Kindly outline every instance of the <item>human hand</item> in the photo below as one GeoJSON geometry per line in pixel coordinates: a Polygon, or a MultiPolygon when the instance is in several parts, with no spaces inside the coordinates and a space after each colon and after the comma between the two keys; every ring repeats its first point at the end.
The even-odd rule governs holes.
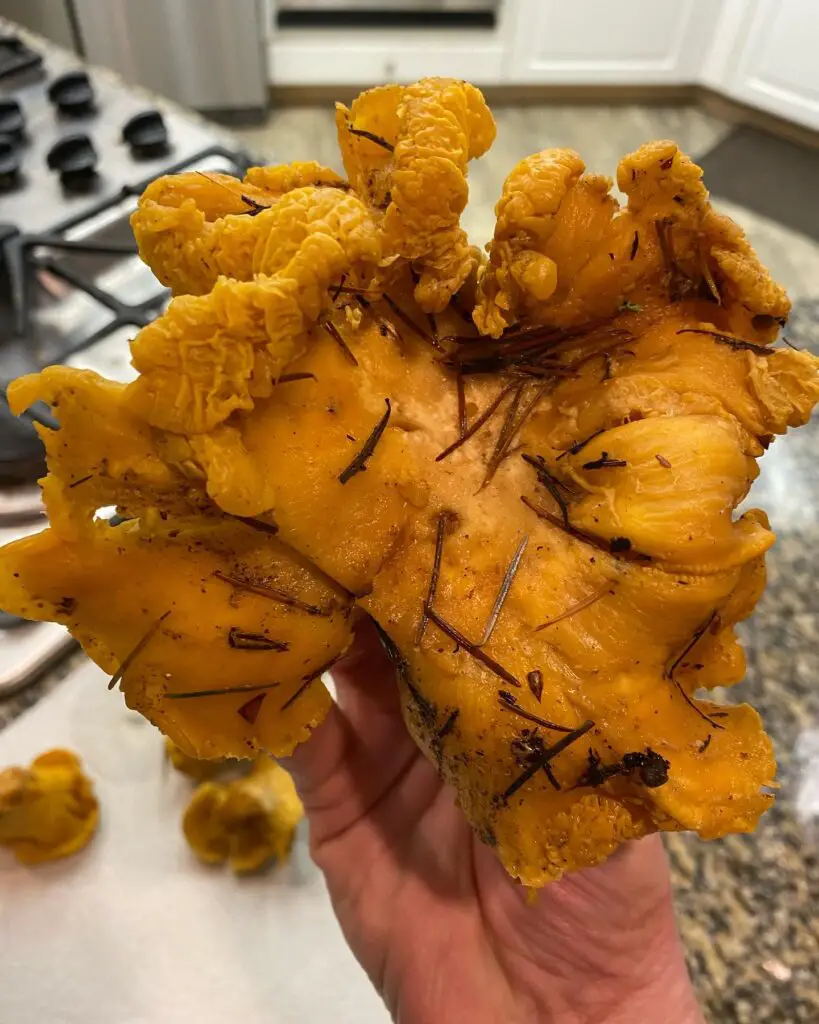
{"type": "Polygon", "coordinates": [[[531,903],[524,889],[509,879],[492,850],[478,841],[447,787],[415,745],[403,724],[393,670],[371,623],[360,622],[352,652],[333,669],[339,701],[315,735],[284,763],[293,773],[309,819],[312,856],[325,875],[333,905],[348,943],[399,1024],[609,1024],[651,1022],[699,1024],[703,1021],[688,979],[674,920],[667,863],[659,836],[626,845],[602,866],[573,875],[544,889],[531,903]]]}

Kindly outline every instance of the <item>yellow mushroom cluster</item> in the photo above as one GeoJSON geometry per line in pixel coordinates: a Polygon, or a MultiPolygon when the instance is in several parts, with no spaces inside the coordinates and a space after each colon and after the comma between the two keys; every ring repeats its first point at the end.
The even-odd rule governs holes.
{"type": "Polygon", "coordinates": [[[249,773],[227,782],[205,781],[194,792],[183,818],[183,830],[189,845],[198,858],[206,863],[217,864],[227,862],[233,871],[239,873],[256,871],[273,859],[280,863],[287,860],[294,840],[296,828],[303,815],[303,808],[290,775],[272,759],[262,755],[255,762],[249,773]]]}
{"type": "MultiPolygon", "coordinates": [[[[699,699],[696,691],[740,682],[745,666],[733,627],[750,614],[764,586],[764,554],[775,540],[762,511],[735,516],[774,437],[807,421],[819,396],[818,360],[775,343],[790,306],[735,224],[713,211],[698,167],[671,142],[652,142],[622,160],[616,175],[624,206],[574,152],[550,149],[520,162],[505,182],[487,255],[469,245],[458,222],[467,198],[467,164],[491,145],[495,125],[479,91],[465,83],[434,79],[369,91],[336,115],[346,178],[314,164],[252,169],[242,182],[219,175],[181,174],[151,184],[132,219],[141,254],[175,296],[164,314],[132,340],[136,381],[123,386],[82,371],[56,366],[12,384],[8,398],[19,413],[39,398],[51,404],[61,429],[42,431],[50,469],[42,487],[52,527],[0,551],[0,607],[19,615],[64,622],[136,707],[192,757],[284,756],[309,737],[331,705],[321,677],[350,645],[355,615],[371,615],[394,662],[408,730],[456,793],[466,816],[513,876],[534,887],[604,859],[624,840],[660,830],[692,829],[705,839],[752,829],[770,802],[775,766],[770,743],[753,708],[699,699]],[[117,505],[119,525],[95,518],[97,508],[117,505]]],[[[228,800],[220,789],[203,797],[192,820],[221,858],[233,855],[208,832],[228,800]]]]}
{"type": "Polygon", "coordinates": [[[54,749],[37,756],[28,768],[12,767],[0,771],[0,846],[7,847],[21,864],[34,865],[68,856],[82,849],[92,838],[97,828],[99,817],[98,804],[90,781],[83,771],[79,760],[70,750],[54,749]]]}

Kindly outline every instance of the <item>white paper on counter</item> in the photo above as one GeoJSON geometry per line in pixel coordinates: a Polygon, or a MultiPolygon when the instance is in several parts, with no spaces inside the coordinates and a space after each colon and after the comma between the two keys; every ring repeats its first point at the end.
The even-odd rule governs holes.
{"type": "Polygon", "coordinates": [[[101,807],[101,829],[88,847],[74,857],[34,868],[20,867],[7,851],[0,849],[0,1023],[5,1024],[362,1024],[387,1024],[390,1018],[342,939],[320,874],[309,858],[303,830],[286,867],[257,876],[238,879],[225,869],[201,866],[192,856],[181,833],[181,816],[194,784],[165,763],[161,734],[125,706],[120,693],[106,691],[107,677],[89,663],[0,733],[0,765],[25,764],[49,747],[62,746],[75,750],[92,778],[101,807]]]}

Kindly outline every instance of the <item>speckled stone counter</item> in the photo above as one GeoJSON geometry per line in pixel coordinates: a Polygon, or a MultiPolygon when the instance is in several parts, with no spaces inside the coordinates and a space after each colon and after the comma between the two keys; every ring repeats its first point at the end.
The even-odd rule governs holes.
{"type": "MultiPolygon", "coordinates": [[[[668,837],[680,926],[694,983],[710,1024],[819,1023],[819,830],[814,831],[813,819],[819,816],[819,596],[815,580],[819,535],[819,416],[812,424],[775,443],[764,457],[761,478],[756,482],[748,503],[766,508],[779,540],[768,556],[769,586],[753,618],[741,627],[748,663],[747,679],[734,691],[717,695],[717,699],[748,701],[759,710],[776,746],[781,788],[776,803],[754,834],[705,843],[688,834],[668,837]]],[[[85,658],[78,650],[34,685],[0,703],[0,729],[55,686],[85,658]]],[[[819,353],[819,300],[798,303],[787,334],[793,343],[819,353]]]]}

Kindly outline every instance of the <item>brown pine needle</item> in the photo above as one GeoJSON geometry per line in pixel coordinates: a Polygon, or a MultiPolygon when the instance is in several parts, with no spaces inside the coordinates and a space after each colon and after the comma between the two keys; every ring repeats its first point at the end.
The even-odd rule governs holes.
{"type": "Polygon", "coordinates": [[[507,385],[502,387],[496,396],[482,413],[476,419],[470,427],[449,446],[436,456],[436,462],[441,461],[447,457],[477,433],[481,428],[492,416],[506,396],[514,389],[514,385],[507,385]]]}
{"type": "Polygon", "coordinates": [[[261,204],[243,193],[240,198],[250,209],[248,211],[248,215],[253,216],[257,215],[265,210],[271,208],[266,204],[261,204]]]}
{"type": "Polygon", "coordinates": [[[260,684],[247,684],[231,687],[224,687],[191,691],[171,691],[164,694],[165,698],[177,700],[203,698],[243,693],[253,693],[270,690],[281,685],[278,681],[260,684]]]}
{"type": "MultiPolygon", "coordinates": [[[[186,699],[203,698],[243,693],[258,693],[276,688],[283,684],[278,681],[260,684],[251,684],[194,691],[179,691],[169,692],[164,695],[170,699],[186,699]]],[[[330,669],[339,658],[336,656],[323,665],[302,677],[302,684],[299,688],[285,703],[280,710],[284,710],[294,702],[314,680],[330,669]]]]}
{"type": "Polygon", "coordinates": [[[440,740],[444,739],[454,728],[460,713],[460,709],[455,708],[449,715],[441,727],[436,731],[436,738],[440,740]]]}
{"type": "Polygon", "coordinates": [[[437,322],[434,313],[428,313],[427,318],[429,325],[431,334],[433,339],[437,344],[439,340],[437,322]]]}
{"type": "MultiPolygon", "coordinates": [[[[720,730],[724,730],[724,726],[716,722],[713,717],[704,712],[685,690],[676,679],[673,681],[684,700],[703,720],[707,722],[715,728],[720,730]]],[[[725,717],[722,715],[718,714],[714,717],[725,717]]]]}
{"type": "Polygon", "coordinates": [[[568,535],[612,556],[628,561],[644,563],[651,562],[652,558],[644,553],[634,550],[629,539],[625,537],[615,537],[607,539],[570,525],[566,525],[562,520],[547,510],[538,506],[524,494],[520,500],[540,518],[552,524],[568,535]]]}
{"type": "Polygon", "coordinates": [[[285,374],[282,375],[272,382],[274,386],[298,381],[309,380],[307,379],[317,380],[315,374],[308,372],[293,372],[295,373],[285,374]]]}
{"type": "Polygon", "coordinates": [[[460,299],[460,292],[454,294],[450,301],[450,308],[454,309],[465,323],[474,328],[474,323],[472,319],[471,311],[466,310],[461,304],[460,299]]]}
{"type": "Polygon", "coordinates": [[[532,713],[521,707],[513,695],[504,691],[499,691],[499,702],[501,709],[512,713],[543,728],[568,734],[572,732],[572,728],[559,725],[532,713]]]}
{"type": "Polygon", "coordinates": [[[366,440],[362,448],[338,477],[340,483],[344,485],[355,475],[366,470],[366,465],[373,454],[379,441],[387,426],[391,413],[391,404],[389,398],[385,398],[386,411],[366,440]]]}
{"type": "Polygon", "coordinates": [[[212,575],[237,589],[256,594],[260,596],[281,604],[295,608],[311,615],[328,616],[330,612],[317,606],[305,602],[276,588],[267,585],[254,583],[245,580],[216,570],[212,575]]]}
{"type": "Polygon", "coordinates": [[[518,384],[513,393],[513,397],[506,414],[492,453],[490,457],[484,477],[479,490],[485,488],[492,480],[513,441],[515,432],[515,426],[518,410],[522,402],[525,384],[518,384]]]}
{"type": "Polygon", "coordinates": [[[435,550],[432,570],[429,583],[426,600],[423,608],[422,615],[415,641],[415,647],[419,646],[423,638],[428,621],[427,608],[433,604],[436,594],[439,577],[443,546],[446,529],[450,514],[446,512],[441,512],[438,517],[435,550]]]}
{"type": "Polygon", "coordinates": [[[489,463],[485,477],[480,489],[484,488],[492,479],[503,461],[507,456],[513,443],[540,401],[552,387],[551,382],[536,387],[531,399],[523,409],[519,416],[515,416],[522,397],[524,385],[514,398],[494,451],[489,463]]]}
{"type": "Polygon", "coordinates": [[[721,295],[708,263],[707,253],[703,251],[702,245],[699,254],[700,266],[700,270],[710,294],[718,305],[722,305],[721,295]]]}
{"type": "Polygon", "coordinates": [[[556,458],[559,460],[570,454],[575,455],[581,451],[593,440],[605,432],[605,428],[601,428],[582,440],[574,443],[568,448],[561,452],[556,458]]]}
{"type": "Polygon", "coordinates": [[[390,308],[396,316],[418,336],[429,345],[440,352],[444,351],[443,346],[433,337],[425,331],[387,294],[383,294],[382,299],[390,308]]]}
{"type": "Polygon", "coordinates": [[[120,666],[111,678],[108,684],[108,691],[112,690],[121,680],[126,672],[159,630],[163,621],[170,615],[170,608],[160,616],[158,620],[154,623],[137,643],[121,663],[120,666]]]}
{"type": "Polygon", "coordinates": [[[523,773],[515,779],[503,794],[501,798],[504,803],[512,796],[538,772],[547,765],[560,753],[587,733],[594,725],[593,721],[587,720],[580,726],[569,733],[551,747],[544,750],[543,754],[533,760],[523,773]]]}
{"type": "Polygon", "coordinates": [[[331,297],[331,302],[335,304],[343,288],[347,278],[347,273],[342,274],[338,285],[332,290],[331,297]]]}
{"type": "Polygon", "coordinates": [[[353,365],[357,367],[359,365],[357,359],[336,327],[331,321],[327,321],[322,324],[323,329],[332,337],[339,347],[347,360],[353,365]]]}
{"type": "Polygon", "coordinates": [[[330,669],[338,660],[341,655],[336,655],[323,665],[304,676],[302,684],[285,702],[281,707],[281,711],[285,710],[295,702],[313,682],[330,669]]]}
{"type": "Polygon", "coordinates": [[[593,605],[608,593],[613,593],[616,583],[612,584],[606,584],[602,589],[591,595],[587,598],[573,605],[562,613],[538,626],[533,632],[538,632],[568,618],[593,605]]]}
{"type": "Polygon", "coordinates": [[[92,473],[85,476],[74,481],[68,485],[68,489],[72,489],[79,486],[84,483],[92,479],[96,475],[92,473]]]}
{"type": "Polygon", "coordinates": [[[252,517],[234,516],[233,518],[258,531],[273,536],[277,535],[279,531],[278,526],[273,523],[269,523],[257,517],[252,517]]]}
{"type": "Polygon", "coordinates": [[[459,437],[463,437],[466,433],[468,429],[468,425],[466,407],[465,389],[463,377],[460,372],[456,372],[455,380],[456,380],[458,426],[459,437]]]}
{"type": "Polygon", "coordinates": [[[695,289],[695,285],[679,265],[676,256],[673,236],[674,222],[672,218],[667,217],[655,220],[655,227],[665,270],[665,277],[668,284],[670,302],[676,302],[690,295],[695,289]]]}
{"type": "Polygon", "coordinates": [[[335,289],[339,294],[349,294],[363,300],[363,304],[366,308],[370,304],[364,298],[365,296],[371,299],[379,299],[382,293],[376,289],[365,289],[346,286],[342,286],[335,289]]]}
{"type": "Polygon", "coordinates": [[[687,643],[680,654],[675,658],[671,664],[666,670],[665,674],[667,679],[674,681],[674,674],[688,654],[689,654],[717,619],[718,614],[718,610],[715,609],[710,615],[707,620],[696,629],[692,637],[687,643]]]}
{"type": "Polygon", "coordinates": [[[710,628],[719,620],[719,612],[715,609],[706,621],[698,627],[682,651],[674,660],[665,672],[666,678],[674,684],[687,704],[702,718],[717,729],[724,730],[724,726],[720,725],[701,709],[675,677],[676,671],[710,628]]]}
{"type": "Polygon", "coordinates": [[[775,354],[774,350],[721,332],[700,328],[685,328],[677,331],[677,335],[688,334],[696,334],[711,337],[715,342],[739,351],[750,351],[761,356],[769,357],[775,354]]]}
{"type": "Polygon", "coordinates": [[[432,607],[426,606],[425,610],[428,618],[446,635],[467,653],[504,681],[520,689],[521,684],[511,673],[477,646],[470,641],[453,626],[437,614],[432,607]]]}
{"type": "Polygon", "coordinates": [[[352,135],[366,139],[391,153],[394,151],[394,145],[390,143],[382,137],[366,130],[356,128],[348,124],[348,130],[352,135]]]}
{"type": "MultiPolygon", "coordinates": [[[[489,642],[501,612],[517,573],[529,540],[528,535],[524,535],[520,542],[507,567],[488,620],[481,638],[477,646],[482,648],[489,642]]],[[[428,604],[433,603],[429,599],[428,604]]]]}
{"type": "Polygon", "coordinates": [[[569,527],[569,519],[568,502],[563,492],[570,493],[565,485],[550,473],[543,457],[539,455],[535,456],[523,454],[521,458],[535,469],[539,482],[548,492],[558,505],[565,526],[569,527]]]}
{"type": "Polygon", "coordinates": [[[610,456],[607,451],[603,451],[600,458],[585,463],[581,466],[585,470],[598,470],[612,468],[622,468],[627,466],[627,461],[623,459],[610,456]]]}
{"type": "Polygon", "coordinates": [[[230,627],[228,634],[228,645],[232,648],[245,651],[268,651],[283,652],[289,650],[289,643],[277,640],[263,633],[256,633],[244,631],[236,627],[230,627]]]}

